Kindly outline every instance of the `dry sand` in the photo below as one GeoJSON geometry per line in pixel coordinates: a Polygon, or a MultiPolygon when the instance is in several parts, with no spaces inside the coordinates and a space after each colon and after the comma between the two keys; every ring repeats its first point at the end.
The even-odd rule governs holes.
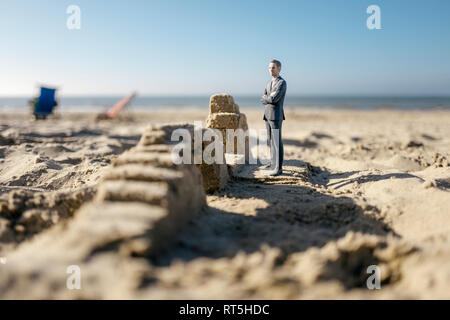
{"type": "MultiPolygon", "coordinates": [[[[101,251],[86,262],[87,274],[101,273],[110,283],[106,286],[98,283],[97,290],[47,291],[41,288],[58,286],[38,277],[15,280],[0,274],[0,298],[150,298],[221,299],[262,298],[277,299],[322,298],[367,299],[390,298],[450,298],[450,111],[421,112],[411,111],[337,111],[289,110],[286,114],[283,131],[285,147],[285,170],[282,176],[270,178],[258,175],[253,168],[246,168],[229,182],[224,190],[207,196],[208,207],[178,234],[166,249],[150,259],[134,258],[117,262],[101,251]],[[381,267],[381,290],[367,290],[367,268],[370,264],[381,267]],[[111,270],[121,268],[117,274],[111,270]]],[[[94,123],[90,114],[66,114],[56,119],[34,122],[25,114],[0,114],[0,270],[10,265],[33,264],[32,255],[42,255],[42,241],[58,242],[65,229],[54,230],[72,219],[79,207],[94,197],[98,182],[116,157],[136,144],[149,123],[205,120],[208,113],[206,109],[169,110],[152,113],[130,113],[118,121],[94,123]]],[[[245,109],[250,128],[263,129],[262,110],[245,109]]],[[[57,262],[40,259],[39,269],[49,268],[57,262]]],[[[84,288],[95,287],[95,280],[83,279],[84,288]]],[[[70,251],[64,257],[70,261],[70,251]]]]}

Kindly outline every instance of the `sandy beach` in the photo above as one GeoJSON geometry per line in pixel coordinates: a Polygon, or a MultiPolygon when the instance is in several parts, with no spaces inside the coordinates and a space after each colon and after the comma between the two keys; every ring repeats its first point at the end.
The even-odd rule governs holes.
{"type": "MultiPolygon", "coordinates": [[[[85,241],[86,233],[74,231],[73,222],[82,208],[90,203],[97,193],[99,183],[119,156],[137,144],[149,124],[205,121],[209,109],[205,108],[143,112],[128,111],[118,120],[95,122],[91,113],[65,113],[46,121],[33,121],[28,113],[0,113],[0,294],[0,298],[198,299],[385,299],[450,299],[450,111],[340,110],[287,109],[284,125],[285,163],[284,175],[274,177],[247,176],[245,171],[230,178],[224,189],[206,195],[206,206],[171,238],[158,254],[147,257],[123,254],[114,239],[101,240],[83,261],[77,261],[77,241],[85,241]],[[67,290],[66,285],[66,266],[82,262],[83,290],[67,290]],[[381,270],[381,290],[370,290],[366,288],[367,268],[376,264],[381,270]],[[65,247],[74,251],[56,248],[64,237],[65,247]]],[[[243,109],[251,129],[264,129],[261,109],[243,109]]],[[[95,228],[101,233],[101,224],[96,222],[95,228]]]]}

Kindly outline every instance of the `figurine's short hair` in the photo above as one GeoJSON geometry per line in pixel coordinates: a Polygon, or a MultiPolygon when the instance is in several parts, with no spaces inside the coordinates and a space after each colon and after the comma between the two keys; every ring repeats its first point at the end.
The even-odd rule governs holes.
{"type": "Polygon", "coordinates": [[[274,59],[270,61],[270,63],[274,63],[278,66],[277,67],[281,68],[281,62],[275,59],[274,59]]]}

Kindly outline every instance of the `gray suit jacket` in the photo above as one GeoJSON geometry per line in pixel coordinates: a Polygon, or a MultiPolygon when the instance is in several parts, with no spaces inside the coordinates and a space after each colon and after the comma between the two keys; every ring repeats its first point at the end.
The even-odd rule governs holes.
{"type": "Polygon", "coordinates": [[[285,120],[283,105],[287,87],[286,81],[279,75],[274,82],[273,88],[270,88],[271,84],[271,81],[268,82],[264,91],[264,93],[261,99],[261,103],[265,105],[265,110],[263,119],[266,120],[278,121],[279,120],[285,120]]]}

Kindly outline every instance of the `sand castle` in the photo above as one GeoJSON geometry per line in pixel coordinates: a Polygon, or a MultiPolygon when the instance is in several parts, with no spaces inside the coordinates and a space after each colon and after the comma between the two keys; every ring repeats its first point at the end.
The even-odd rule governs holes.
{"type": "MultiPolygon", "coordinates": [[[[95,200],[91,207],[83,210],[92,211],[93,216],[99,211],[107,211],[112,208],[115,212],[127,212],[130,207],[134,208],[133,212],[144,217],[149,224],[144,228],[150,232],[142,234],[140,239],[133,241],[138,244],[136,248],[129,247],[133,254],[137,254],[136,250],[145,256],[154,253],[183,225],[197,214],[206,204],[205,195],[202,186],[202,178],[200,172],[195,166],[187,164],[175,165],[171,157],[170,137],[173,130],[177,128],[183,128],[193,129],[188,125],[163,125],[150,127],[143,135],[138,145],[123,154],[113,163],[113,167],[104,177],[95,200]]],[[[123,219],[127,220],[129,218],[124,214],[123,219]]]]}
{"type": "MultiPolygon", "coordinates": [[[[249,145],[248,135],[244,136],[244,154],[239,153],[238,147],[237,138],[233,136],[227,136],[227,129],[231,129],[235,130],[242,129],[246,135],[248,128],[247,120],[245,114],[241,113],[238,106],[231,95],[225,94],[215,94],[210,97],[209,114],[206,120],[206,127],[212,129],[218,130],[222,136],[223,148],[223,152],[232,153],[239,157],[244,157],[244,161],[248,161],[249,145]],[[234,139],[233,148],[226,147],[231,143],[230,139],[234,139]]],[[[229,172],[233,174],[236,164],[232,163],[226,164],[225,153],[222,164],[207,164],[203,163],[199,165],[203,176],[203,184],[206,192],[211,192],[222,189],[226,184],[229,178],[229,172]]],[[[209,143],[204,143],[203,146],[204,147],[209,143]]]]}
{"type": "MultiPolygon", "coordinates": [[[[231,143],[230,138],[234,138],[227,135],[227,129],[231,129],[235,130],[242,129],[245,133],[248,129],[247,119],[244,113],[240,113],[239,106],[234,101],[233,96],[226,94],[215,94],[210,97],[210,112],[206,121],[207,128],[218,129],[222,134],[224,145],[224,151],[239,154],[238,151],[237,141],[234,141],[233,146],[226,149],[226,145],[231,143]]],[[[248,134],[245,138],[245,150],[243,155],[248,161],[248,134]]]]}
{"type": "MultiPolygon", "coordinates": [[[[245,114],[239,112],[239,107],[234,101],[233,96],[226,94],[215,94],[210,97],[209,114],[206,120],[206,127],[212,129],[218,130],[222,136],[223,146],[223,151],[226,152],[227,136],[226,129],[243,129],[244,131],[248,130],[247,120],[245,114]]],[[[226,184],[229,178],[228,167],[227,167],[224,154],[222,164],[207,164],[203,163],[199,165],[203,176],[203,184],[206,192],[211,192],[222,189],[226,184]]],[[[236,155],[238,151],[236,142],[234,145],[234,152],[236,155]]],[[[246,146],[248,146],[248,136],[246,139],[246,146]]],[[[203,147],[206,147],[207,143],[203,142],[203,147]]]]}

